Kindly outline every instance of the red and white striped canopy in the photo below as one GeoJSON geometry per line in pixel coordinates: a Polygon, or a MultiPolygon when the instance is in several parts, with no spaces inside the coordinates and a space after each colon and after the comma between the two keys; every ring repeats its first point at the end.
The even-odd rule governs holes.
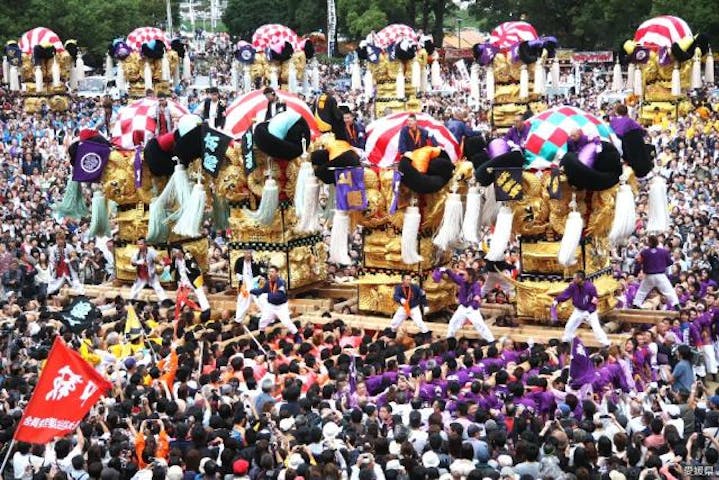
{"type": "Polygon", "coordinates": [[[26,32],[22,35],[18,43],[19,48],[23,53],[32,55],[34,46],[45,43],[49,43],[53,45],[58,52],[65,51],[62,42],[57,34],[53,31],[44,27],[37,27],[26,32]]]}
{"type": "Polygon", "coordinates": [[[634,40],[636,43],[651,49],[657,50],[662,47],[666,48],[670,48],[672,44],[684,38],[692,35],[691,30],[686,22],[680,18],[675,16],[664,15],[653,18],[642,23],[635,33],[634,40]]]}
{"type": "Polygon", "coordinates": [[[405,38],[410,39],[414,41],[418,41],[418,36],[414,29],[404,24],[392,24],[379,31],[374,37],[375,45],[380,48],[386,48],[390,45],[399,41],[405,38]]]}
{"type": "MultiPolygon", "coordinates": [[[[244,134],[253,124],[254,120],[264,121],[268,103],[268,101],[262,90],[255,90],[238,98],[228,106],[226,111],[225,128],[225,132],[234,138],[238,138],[244,134]]],[[[276,90],[278,97],[278,101],[285,104],[288,110],[292,110],[300,114],[307,122],[310,128],[313,140],[320,134],[315,117],[307,104],[297,96],[291,93],[281,90],[276,90]]]]}
{"type": "MultiPolygon", "coordinates": [[[[157,125],[158,99],[154,98],[142,98],[120,109],[113,127],[112,136],[112,143],[120,148],[127,149],[131,149],[135,147],[135,142],[136,132],[140,133],[142,141],[146,142],[155,135],[157,125]]],[[[173,119],[177,119],[181,116],[190,113],[182,104],[167,98],[167,106],[173,119]]]]}
{"type": "Polygon", "coordinates": [[[254,33],[252,37],[252,44],[254,48],[261,51],[269,47],[273,44],[280,42],[288,42],[292,45],[294,50],[298,50],[299,46],[299,38],[296,33],[290,28],[284,25],[278,24],[267,24],[258,28],[254,33]]]}
{"type": "MultiPolygon", "coordinates": [[[[390,167],[396,162],[398,153],[400,132],[411,112],[401,112],[377,119],[368,125],[365,150],[371,163],[380,167],[390,167]]],[[[429,134],[436,140],[437,144],[447,152],[451,160],[455,163],[460,157],[460,146],[452,134],[443,123],[424,113],[415,113],[418,127],[428,130],[429,134]]]]}
{"type": "Polygon", "coordinates": [[[531,24],[523,21],[511,21],[502,23],[493,30],[490,35],[490,44],[502,51],[508,51],[516,44],[520,42],[534,40],[538,38],[537,32],[531,24]]]}
{"type": "Polygon", "coordinates": [[[166,48],[170,48],[170,41],[165,32],[159,28],[153,27],[142,27],[134,29],[127,37],[126,42],[131,49],[140,52],[142,44],[152,40],[159,40],[164,43],[166,48]]]}

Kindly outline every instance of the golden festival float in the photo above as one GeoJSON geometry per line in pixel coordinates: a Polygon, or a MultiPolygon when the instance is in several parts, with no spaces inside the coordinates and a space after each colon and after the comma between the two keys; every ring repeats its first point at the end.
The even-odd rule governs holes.
{"type": "Polygon", "coordinates": [[[545,100],[547,74],[545,70],[551,61],[550,73],[553,86],[559,84],[559,63],[556,57],[557,40],[553,37],[539,37],[534,27],[529,23],[522,21],[503,22],[491,32],[488,42],[474,45],[473,52],[475,59],[485,69],[486,87],[486,98],[491,101],[491,123],[502,131],[512,125],[516,116],[529,112],[535,114],[544,111],[547,107],[545,100]]]}
{"type": "Polygon", "coordinates": [[[704,83],[714,84],[714,61],[706,37],[702,34],[694,35],[686,22],[679,17],[663,15],[648,20],[641,24],[635,33],[633,40],[626,40],[619,52],[618,61],[614,68],[612,85],[613,89],[620,90],[622,83],[621,65],[627,65],[627,76],[626,85],[641,102],[640,109],[640,123],[650,126],[657,116],[674,120],[690,111],[693,107],[687,97],[688,91],[702,88],[702,61],[704,65],[704,83]]]}
{"type": "Polygon", "coordinates": [[[69,107],[68,95],[69,88],[76,88],[78,80],[84,78],[84,64],[76,40],[67,40],[64,45],[57,34],[48,28],[38,27],[24,33],[17,42],[11,41],[6,44],[3,62],[3,76],[11,91],[20,91],[23,98],[23,108],[28,113],[40,112],[44,107],[57,112],[65,112],[69,107]]]}
{"type": "Polygon", "coordinates": [[[118,90],[127,92],[131,98],[144,98],[147,90],[151,89],[157,94],[170,95],[174,86],[179,83],[181,77],[188,79],[192,78],[189,54],[183,41],[179,38],[171,40],[163,30],[153,27],[141,27],[134,30],[125,38],[120,38],[113,40],[108,48],[105,63],[105,75],[108,80],[114,80],[118,90]]]}
{"type": "Polygon", "coordinates": [[[367,38],[359,43],[357,50],[357,60],[352,64],[351,74],[352,90],[360,90],[363,86],[365,95],[368,100],[374,97],[376,118],[391,113],[422,110],[418,94],[429,91],[431,74],[431,87],[438,89],[442,86],[439,59],[431,36],[422,35],[407,25],[399,24],[392,24],[377,32],[370,33],[367,38]],[[361,75],[361,62],[364,62],[365,74],[361,75]]]}

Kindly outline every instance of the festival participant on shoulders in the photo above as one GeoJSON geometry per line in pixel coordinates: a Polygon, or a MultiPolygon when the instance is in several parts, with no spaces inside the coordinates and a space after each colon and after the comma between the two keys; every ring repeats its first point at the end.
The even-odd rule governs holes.
{"type": "Polygon", "coordinates": [[[65,232],[58,232],[56,236],[56,245],[50,246],[49,251],[50,269],[52,278],[48,286],[47,294],[51,295],[59,291],[63,284],[67,283],[80,294],[84,293],[84,287],[80,282],[76,270],[72,268],[71,259],[75,250],[73,246],[66,243],[65,232]]]}
{"type": "Polygon", "coordinates": [[[458,300],[459,304],[449,322],[447,333],[447,337],[454,337],[465,321],[469,320],[484,339],[490,342],[494,342],[494,336],[484,321],[480,309],[482,287],[477,274],[475,270],[471,268],[455,272],[450,269],[442,267],[438,272],[445,275],[458,285],[458,300]]]}
{"type": "Polygon", "coordinates": [[[400,132],[398,152],[401,155],[407,152],[411,152],[419,148],[427,146],[436,146],[435,140],[430,136],[429,131],[418,126],[417,119],[415,114],[410,114],[407,118],[405,127],[404,125],[400,132]]]}
{"type": "Polygon", "coordinates": [[[511,147],[517,149],[515,148],[523,149],[530,129],[529,125],[525,123],[525,120],[522,114],[516,114],[513,125],[504,136],[504,138],[511,147]]]}
{"type": "Polygon", "coordinates": [[[636,260],[635,267],[635,274],[641,269],[644,275],[634,299],[633,304],[636,308],[641,308],[648,294],[655,288],[666,297],[670,307],[674,307],[679,304],[679,300],[675,290],[672,285],[667,276],[666,271],[673,263],[669,250],[659,247],[657,237],[652,235],[648,237],[648,248],[643,249],[636,260]]]}
{"type": "Polygon", "coordinates": [[[343,114],[343,119],[345,128],[347,135],[348,141],[354,148],[364,149],[366,140],[365,135],[365,130],[361,123],[355,120],[354,114],[350,111],[345,111],[343,114]]]}
{"type": "Polygon", "coordinates": [[[420,306],[426,301],[424,291],[417,285],[412,282],[412,277],[408,274],[404,274],[401,283],[395,287],[393,298],[395,302],[399,304],[390,324],[391,331],[396,332],[400,326],[406,319],[411,317],[419,329],[422,334],[428,333],[429,329],[423,321],[420,306]]]}
{"type": "Polygon", "coordinates": [[[582,149],[582,148],[591,143],[596,145],[601,149],[601,141],[599,137],[595,137],[591,139],[583,133],[581,129],[576,129],[571,132],[567,141],[567,148],[568,152],[579,153],[582,149]]]}
{"type": "Polygon", "coordinates": [[[137,278],[132,286],[130,295],[133,300],[137,298],[141,290],[148,285],[152,287],[157,295],[160,302],[167,300],[167,296],[162,286],[156,273],[155,267],[158,260],[158,256],[156,250],[148,247],[144,238],[140,238],[137,242],[138,249],[132,257],[131,264],[137,268],[137,278]]]}
{"type": "Polygon", "coordinates": [[[264,329],[277,319],[293,334],[297,333],[297,328],[290,319],[290,314],[285,281],[279,277],[277,267],[271,265],[268,270],[268,276],[267,280],[262,287],[251,290],[251,294],[259,297],[258,302],[260,306],[261,316],[259,323],[259,328],[264,329]]]}
{"type": "Polygon", "coordinates": [[[563,336],[563,342],[570,342],[574,336],[577,329],[582,322],[587,322],[591,327],[597,340],[604,346],[609,346],[610,342],[599,321],[597,310],[598,296],[596,288],[591,282],[585,280],[585,272],[580,270],[575,273],[573,281],[570,284],[552,303],[553,307],[571,298],[574,308],[574,310],[566,324],[563,336]]]}
{"type": "Polygon", "coordinates": [[[252,250],[246,250],[243,256],[237,259],[234,266],[234,271],[238,285],[238,294],[235,319],[237,323],[242,321],[252,302],[258,300],[249,292],[258,286],[257,283],[259,279],[263,274],[263,270],[262,265],[252,260],[252,250]]]}

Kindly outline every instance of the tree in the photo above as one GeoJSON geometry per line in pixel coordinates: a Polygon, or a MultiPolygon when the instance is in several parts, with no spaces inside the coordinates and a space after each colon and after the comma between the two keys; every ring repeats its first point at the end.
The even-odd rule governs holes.
{"type": "Polygon", "coordinates": [[[327,23],[326,6],[326,0],[228,0],[228,6],[223,15],[223,21],[231,34],[236,35],[247,41],[251,39],[252,35],[257,28],[266,24],[276,23],[284,25],[296,31],[300,36],[318,30],[326,30],[327,23]]]}
{"type": "Polygon", "coordinates": [[[693,33],[703,33],[709,37],[709,41],[715,46],[714,50],[717,51],[716,45],[719,45],[719,10],[715,1],[711,0],[694,0],[681,2],[666,0],[654,0],[652,7],[652,15],[675,15],[683,19],[687,22],[693,33]]]}

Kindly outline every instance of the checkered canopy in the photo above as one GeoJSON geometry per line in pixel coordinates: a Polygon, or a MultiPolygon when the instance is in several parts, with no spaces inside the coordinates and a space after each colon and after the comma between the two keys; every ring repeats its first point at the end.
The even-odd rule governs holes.
{"type": "Polygon", "coordinates": [[[374,39],[377,47],[384,49],[395,43],[405,38],[418,42],[418,35],[411,27],[401,24],[392,24],[382,29],[376,34],[374,39]]]}
{"type": "Polygon", "coordinates": [[[572,131],[579,129],[590,139],[599,136],[603,141],[612,142],[621,152],[621,143],[611,127],[595,116],[577,108],[569,106],[560,106],[545,111],[532,117],[525,122],[530,128],[524,147],[526,160],[525,167],[532,169],[546,169],[559,162],[567,151],[567,142],[572,131]]]}
{"type": "Polygon", "coordinates": [[[267,48],[276,43],[284,43],[285,41],[290,43],[295,51],[300,49],[299,39],[296,33],[290,28],[284,25],[278,24],[267,24],[258,28],[254,33],[252,37],[252,46],[259,51],[263,51],[267,48]]]}
{"type": "Polygon", "coordinates": [[[142,44],[150,41],[151,40],[157,40],[162,41],[168,50],[170,47],[170,41],[165,32],[159,28],[151,27],[140,27],[132,31],[127,37],[126,44],[135,51],[140,51],[142,44]]]}
{"type": "MultiPolygon", "coordinates": [[[[119,110],[113,129],[112,136],[112,143],[116,146],[123,149],[133,149],[136,144],[136,139],[138,134],[144,143],[155,135],[157,124],[158,100],[154,98],[142,98],[126,106],[119,110]]],[[[177,118],[190,112],[180,103],[167,98],[167,105],[173,118],[177,118]]]]}

